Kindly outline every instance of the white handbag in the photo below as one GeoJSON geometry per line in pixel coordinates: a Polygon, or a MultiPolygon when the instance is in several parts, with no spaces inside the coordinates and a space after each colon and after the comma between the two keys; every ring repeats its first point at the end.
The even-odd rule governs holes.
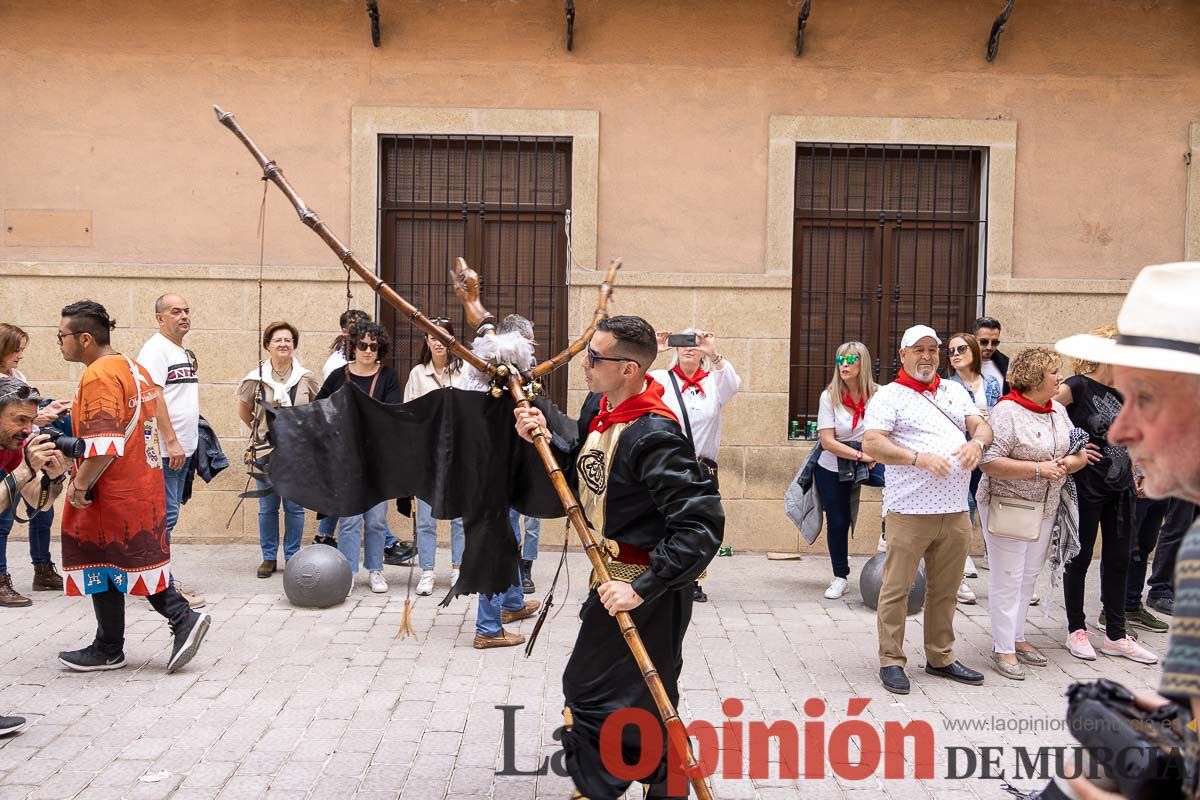
{"type": "MultiPolygon", "coordinates": [[[[1040,501],[997,495],[993,493],[990,500],[987,529],[991,536],[1027,542],[1034,542],[1040,538],[1046,500],[1040,501]]],[[[1049,493],[1049,484],[1047,490],[1047,500],[1049,493]]]]}

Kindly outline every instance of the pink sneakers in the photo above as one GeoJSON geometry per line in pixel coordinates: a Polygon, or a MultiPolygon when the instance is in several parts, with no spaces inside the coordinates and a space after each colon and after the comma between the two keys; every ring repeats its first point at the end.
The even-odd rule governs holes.
{"type": "Polygon", "coordinates": [[[1096,653],[1090,642],[1088,632],[1084,629],[1080,629],[1070,633],[1065,643],[1068,650],[1074,657],[1086,660],[1096,660],[1096,653]]]}
{"type": "Polygon", "coordinates": [[[1142,664],[1154,664],[1158,663],[1158,656],[1130,637],[1126,637],[1117,641],[1108,640],[1106,635],[1101,645],[1101,652],[1107,655],[1123,657],[1142,664]]]}

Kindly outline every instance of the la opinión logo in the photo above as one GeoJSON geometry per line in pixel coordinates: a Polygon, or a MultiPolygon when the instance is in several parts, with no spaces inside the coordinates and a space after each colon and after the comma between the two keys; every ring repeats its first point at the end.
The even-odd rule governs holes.
{"type": "MultiPolygon", "coordinates": [[[[933,727],[925,721],[884,722],[882,732],[861,716],[871,702],[870,698],[850,698],[846,707],[847,719],[829,727],[823,718],[828,706],[820,698],[810,698],[802,705],[806,719],[798,723],[787,719],[771,722],[738,719],[745,709],[744,702],[732,697],[721,703],[726,719],[717,724],[697,718],[685,726],[698,764],[693,776],[705,777],[719,773],[725,779],[824,779],[828,770],[843,780],[863,780],[876,774],[882,765],[884,779],[934,779],[935,740],[933,727]],[[773,743],[778,753],[778,775],[772,775],[771,756],[773,743]],[[912,773],[906,774],[906,751],[911,752],[912,773]],[[852,758],[851,742],[856,744],[857,758],[852,758]]],[[[600,754],[605,770],[620,780],[642,781],[657,769],[666,745],[668,768],[668,792],[684,794],[690,777],[685,772],[685,758],[670,741],[665,741],[663,724],[653,713],[641,708],[624,708],[609,715],[600,727],[600,754]],[[626,762],[622,742],[630,728],[636,729],[641,744],[638,762],[626,762]]],[[[497,775],[545,775],[550,771],[566,777],[565,754],[561,748],[530,770],[520,770],[515,763],[516,715],[523,705],[497,705],[503,716],[504,762],[497,775]]],[[[553,739],[561,743],[566,725],[555,730],[553,739]]]]}

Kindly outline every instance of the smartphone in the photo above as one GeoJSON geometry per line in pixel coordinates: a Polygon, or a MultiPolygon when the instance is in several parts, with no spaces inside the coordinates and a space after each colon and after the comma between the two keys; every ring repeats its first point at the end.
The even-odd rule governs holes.
{"type": "Polygon", "coordinates": [[[667,341],[668,347],[676,348],[691,347],[695,347],[697,341],[696,334],[693,333],[689,334],[673,334],[668,337],[667,341]]]}

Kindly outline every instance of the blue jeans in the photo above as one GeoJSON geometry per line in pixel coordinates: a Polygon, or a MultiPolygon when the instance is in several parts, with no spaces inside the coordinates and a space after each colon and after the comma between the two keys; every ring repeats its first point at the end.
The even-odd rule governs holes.
{"type": "Polygon", "coordinates": [[[324,517],[318,521],[318,534],[323,537],[328,538],[333,537],[338,525],[339,518],[333,517],[324,517]]]}
{"type": "MultiPolygon", "coordinates": [[[[29,550],[32,563],[36,566],[49,565],[52,561],[50,550],[50,539],[51,527],[54,517],[54,510],[50,508],[35,515],[29,522],[29,550]]],[[[15,521],[13,505],[10,504],[8,508],[0,514],[0,574],[7,574],[6,552],[8,537],[15,521]]],[[[22,513],[28,513],[22,502],[22,513]]]]}
{"type": "MultiPolygon", "coordinates": [[[[434,570],[436,551],[436,522],[432,516],[431,506],[423,500],[418,500],[417,545],[419,552],[419,564],[422,571],[434,570]]],[[[452,565],[456,567],[461,564],[465,543],[462,519],[451,520],[451,555],[452,565]]]]}
{"type": "Polygon", "coordinates": [[[361,542],[363,553],[362,557],[364,566],[370,571],[382,570],[383,564],[385,535],[387,530],[386,516],[388,503],[384,501],[369,509],[363,514],[341,518],[338,522],[338,549],[349,561],[353,573],[358,573],[361,542]]]}
{"type": "Polygon", "coordinates": [[[510,521],[517,534],[518,541],[522,543],[522,560],[535,560],[538,554],[540,535],[540,519],[533,517],[525,517],[525,535],[522,542],[520,531],[520,513],[514,509],[509,510],[510,521]]]}
{"type": "MultiPolygon", "coordinates": [[[[848,578],[850,574],[848,559],[848,539],[851,523],[851,497],[854,484],[850,482],[842,482],[837,472],[829,470],[817,465],[814,470],[814,481],[826,517],[826,538],[835,577],[848,578]]],[[[882,486],[884,481],[884,471],[882,465],[877,465],[871,472],[870,479],[866,485],[876,487],[882,486]]]]}
{"type": "Polygon", "coordinates": [[[194,454],[187,457],[179,470],[173,470],[164,462],[163,468],[166,497],[166,530],[169,545],[171,533],[177,522],[181,504],[181,498],[194,454]]]}
{"type": "MultiPolygon", "coordinates": [[[[476,634],[491,637],[497,636],[502,630],[502,611],[518,611],[524,608],[525,601],[518,574],[516,578],[516,582],[505,591],[499,594],[488,596],[480,594],[478,601],[476,628],[476,634]]],[[[514,533],[519,541],[519,527],[513,524],[514,533]]]]}
{"type": "MultiPolygon", "coordinates": [[[[300,505],[272,493],[259,498],[259,524],[260,544],[264,561],[278,561],[279,533],[279,507],[282,502],[284,512],[284,547],[285,559],[291,559],[300,548],[304,529],[305,511],[300,505]]],[[[259,490],[267,488],[265,484],[256,480],[259,490]]]]}

